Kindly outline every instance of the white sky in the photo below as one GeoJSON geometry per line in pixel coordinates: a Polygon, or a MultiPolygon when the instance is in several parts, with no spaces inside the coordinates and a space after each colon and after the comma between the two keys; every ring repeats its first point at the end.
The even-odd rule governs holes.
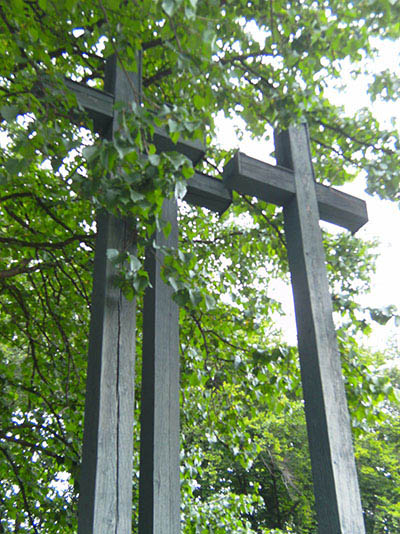
{"type": "MultiPolygon", "coordinates": [[[[400,210],[394,203],[373,198],[365,193],[365,181],[361,175],[354,182],[341,186],[342,190],[365,200],[368,206],[369,222],[358,232],[357,236],[368,238],[377,237],[381,244],[378,249],[379,254],[370,294],[361,296],[359,300],[362,304],[372,307],[383,307],[393,304],[400,310],[400,289],[399,274],[400,252],[400,210]]],[[[343,64],[343,78],[348,86],[346,92],[338,92],[333,88],[329,92],[329,96],[336,104],[345,106],[347,114],[351,114],[356,109],[362,107],[370,107],[382,126],[388,125],[391,117],[396,117],[398,128],[400,124],[400,111],[398,104],[376,103],[372,106],[366,93],[368,80],[359,76],[355,81],[349,76],[350,64],[343,64]]],[[[250,156],[273,163],[273,159],[269,156],[273,149],[272,143],[267,141],[254,141],[247,135],[239,142],[235,135],[231,121],[224,119],[221,114],[218,121],[219,129],[218,141],[225,148],[238,148],[250,156]]],[[[392,319],[385,327],[376,325],[368,343],[373,349],[383,349],[389,345],[396,346],[400,351],[400,328],[396,328],[392,319]]],[[[387,43],[381,49],[379,60],[375,64],[377,70],[390,69],[400,71],[400,43],[387,43]]],[[[284,303],[288,314],[285,327],[290,326],[288,340],[294,343],[295,339],[292,298],[290,289],[278,284],[270,296],[284,303]]],[[[234,121],[240,125],[241,118],[234,121]]]]}

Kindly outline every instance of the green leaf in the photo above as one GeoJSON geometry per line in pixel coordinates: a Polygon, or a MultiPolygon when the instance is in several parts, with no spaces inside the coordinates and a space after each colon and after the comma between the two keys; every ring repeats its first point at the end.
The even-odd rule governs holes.
{"type": "Polygon", "coordinates": [[[202,297],[201,293],[198,289],[194,289],[190,288],[189,291],[189,295],[190,301],[194,307],[197,307],[200,303],[202,299],[202,297]]]}
{"type": "Polygon", "coordinates": [[[112,249],[107,249],[107,257],[110,262],[115,263],[119,261],[120,256],[120,252],[116,249],[110,248],[112,249]]]}
{"type": "Polygon", "coordinates": [[[178,199],[183,199],[186,194],[187,190],[187,186],[186,182],[182,181],[183,180],[178,180],[175,185],[175,197],[178,201],[178,199]]]}
{"type": "Polygon", "coordinates": [[[207,310],[209,311],[215,308],[216,304],[216,302],[214,298],[210,295],[207,292],[204,296],[206,307],[207,310]]]}
{"type": "Polygon", "coordinates": [[[185,166],[183,166],[182,169],[182,173],[185,179],[187,179],[191,178],[194,174],[195,171],[194,171],[193,167],[185,166]]]}
{"type": "Polygon", "coordinates": [[[163,226],[162,230],[165,238],[167,239],[170,234],[172,227],[171,222],[169,221],[163,226]]]}
{"type": "Polygon", "coordinates": [[[171,17],[174,13],[176,8],[176,2],[173,0],[163,0],[162,3],[162,7],[166,14],[171,17]]]}
{"type": "Polygon", "coordinates": [[[131,254],[129,256],[130,271],[136,272],[142,267],[142,263],[135,255],[131,254]]]}
{"type": "Polygon", "coordinates": [[[179,287],[175,278],[171,276],[169,278],[168,276],[168,281],[172,288],[177,292],[179,289],[179,287]]]}
{"type": "Polygon", "coordinates": [[[82,151],[83,157],[88,161],[86,162],[91,163],[94,159],[98,157],[99,153],[99,146],[97,145],[91,145],[93,146],[88,146],[83,149],[82,151]]]}
{"type": "Polygon", "coordinates": [[[15,106],[9,105],[5,105],[1,107],[0,112],[2,116],[6,121],[10,123],[14,121],[16,118],[18,114],[18,108],[15,106]]]}
{"type": "Polygon", "coordinates": [[[150,162],[153,166],[158,166],[160,163],[160,156],[157,154],[150,154],[149,153],[148,158],[150,162]]]}
{"type": "Polygon", "coordinates": [[[197,110],[202,110],[204,105],[204,101],[203,97],[196,93],[193,98],[193,102],[197,110]]]}
{"type": "Polygon", "coordinates": [[[129,191],[130,199],[134,202],[138,202],[145,199],[144,195],[143,194],[132,189],[129,191]]]}
{"type": "Polygon", "coordinates": [[[171,133],[170,136],[171,139],[174,144],[178,144],[177,143],[180,137],[180,133],[178,130],[177,132],[171,133]]]}
{"type": "Polygon", "coordinates": [[[174,120],[172,119],[168,119],[168,123],[169,131],[170,133],[179,132],[180,130],[178,123],[174,120]]]}

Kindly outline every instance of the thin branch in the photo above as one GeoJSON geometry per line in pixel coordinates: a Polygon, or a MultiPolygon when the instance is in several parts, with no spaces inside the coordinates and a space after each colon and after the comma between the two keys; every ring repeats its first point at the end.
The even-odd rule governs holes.
{"type": "Polygon", "coordinates": [[[0,197],[0,203],[4,202],[11,199],[12,200],[18,198],[34,197],[33,193],[29,192],[15,192],[17,193],[13,193],[0,197]]]}
{"type": "Polygon", "coordinates": [[[73,263],[72,260],[69,264],[69,267],[73,270],[75,275],[79,281],[81,287],[79,287],[74,277],[70,275],[64,267],[66,262],[60,262],[55,255],[50,252],[51,256],[55,258],[55,265],[64,275],[72,284],[75,288],[78,294],[85,300],[88,305],[90,304],[90,298],[87,292],[84,284],[80,275],[79,271],[73,263]]]}
{"type": "Polygon", "coordinates": [[[258,51],[260,52],[256,52],[245,54],[241,54],[233,56],[227,57],[223,57],[218,59],[218,62],[222,64],[223,65],[237,61],[241,62],[241,63],[247,59],[254,58],[269,56],[274,56],[274,54],[270,53],[266,53],[262,51],[258,51]]]}
{"type": "Polygon", "coordinates": [[[205,163],[206,163],[215,169],[222,178],[223,174],[222,171],[218,168],[219,167],[207,158],[203,156],[205,163]]]}
{"type": "Polygon", "coordinates": [[[206,353],[205,364],[205,368],[207,369],[208,360],[210,355],[210,351],[209,350],[206,336],[201,324],[200,320],[196,317],[195,313],[190,314],[194,321],[203,339],[204,347],[206,353]]]}
{"type": "Polygon", "coordinates": [[[56,266],[56,264],[48,262],[44,262],[28,267],[28,265],[32,260],[32,258],[25,258],[16,266],[6,270],[0,271],[0,279],[10,278],[19,274],[23,274],[45,269],[56,266]]]}
{"type": "Polygon", "coordinates": [[[0,438],[13,443],[32,449],[41,453],[47,456],[54,458],[61,463],[65,461],[64,457],[55,453],[49,449],[41,446],[36,443],[32,443],[23,439],[17,438],[14,436],[9,436],[4,432],[0,432],[0,438]]]}
{"type": "Polygon", "coordinates": [[[147,50],[154,47],[164,44],[165,40],[164,42],[161,38],[158,38],[156,39],[142,43],[142,48],[143,50],[147,50]]]}
{"type": "Polygon", "coordinates": [[[12,246],[29,247],[35,249],[61,249],[70,244],[76,241],[83,242],[87,244],[91,244],[93,239],[94,239],[94,235],[86,234],[78,234],[59,242],[36,242],[21,240],[15,238],[0,236],[0,243],[12,246]]]}
{"type": "Polygon", "coordinates": [[[189,239],[183,239],[182,242],[189,242],[193,244],[203,244],[212,245],[216,243],[216,241],[222,241],[227,239],[227,238],[245,235],[243,231],[233,231],[226,234],[222,234],[215,236],[215,238],[211,240],[195,239],[187,240],[189,239]]]}
{"type": "Polygon", "coordinates": [[[5,206],[4,209],[11,218],[13,219],[24,228],[28,230],[30,232],[36,235],[39,233],[32,227],[32,226],[17,215],[9,208],[5,206]]]}
{"type": "Polygon", "coordinates": [[[269,82],[269,80],[259,72],[255,69],[245,63],[245,60],[239,59],[239,62],[245,70],[251,73],[255,76],[259,78],[269,89],[274,89],[273,83],[269,82]]]}
{"type": "Polygon", "coordinates": [[[374,144],[366,140],[361,140],[354,136],[348,133],[340,127],[323,121],[315,118],[311,115],[311,120],[316,123],[338,134],[351,140],[361,146],[372,148],[376,150],[379,150],[391,156],[395,155],[395,152],[393,150],[382,147],[378,147],[374,144]]]}
{"type": "Polygon", "coordinates": [[[25,304],[24,298],[21,292],[17,287],[13,285],[8,285],[9,289],[11,293],[20,306],[25,317],[25,321],[27,333],[28,342],[33,362],[33,367],[37,372],[40,377],[44,383],[50,387],[48,380],[44,376],[40,369],[39,363],[37,359],[36,354],[35,344],[34,340],[30,334],[29,330],[29,326],[31,322],[31,317],[29,312],[25,304]]]}
{"type": "Polygon", "coordinates": [[[168,18],[171,27],[174,33],[175,40],[177,44],[178,49],[181,54],[184,55],[184,53],[181,45],[180,40],[177,33],[176,26],[173,20],[169,15],[168,18]]]}
{"type": "MultiPolygon", "coordinates": [[[[54,221],[65,229],[69,232],[73,234],[73,230],[65,223],[56,216],[46,205],[39,197],[35,196],[35,200],[39,205],[54,221]]],[[[76,171],[76,167],[73,171],[74,172],[76,171]]]]}
{"type": "Polygon", "coordinates": [[[168,68],[158,70],[154,75],[150,77],[143,80],[143,87],[147,87],[151,85],[157,81],[162,79],[172,74],[172,70],[169,66],[168,68]]]}
{"type": "Polygon", "coordinates": [[[350,157],[346,156],[345,156],[343,152],[331,146],[326,144],[319,140],[313,137],[310,137],[310,140],[315,143],[327,149],[332,151],[350,163],[355,166],[360,166],[360,165],[357,161],[353,161],[350,157]]]}
{"type": "Polygon", "coordinates": [[[273,42],[274,40],[274,17],[273,4],[273,0],[269,0],[270,16],[270,28],[272,39],[273,42]]]}
{"type": "Polygon", "coordinates": [[[5,448],[0,446],[0,451],[4,454],[14,473],[16,479],[18,483],[27,513],[32,527],[35,534],[39,534],[35,524],[27,497],[24,484],[19,474],[19,469],[14,461],[8,452],[5,448]]]}
{"type": "MultiPolygon", "coordinates": [[[[14,382],[7,377],[7,382],[11,385],[24,391],[32,394],[42,399],[50,411],[56,422],[58,427],[61,430],[59,435],[53,428],[45,427],[46,431],[50,432],[52,437],[56,439],[72,451],[75,456],[79,459],[79,453],[74,447],[72,441],[65,437],[65,430],[59,416],[60,412],[60,408],[56,410],[52,403],[39,391],[33,387],[29,387],[23,384],[16,382],[14,382]]],[[[22,428],[27,426],[32,427],[38,427],[42,428],[41,425],[29,423],[25,425],[21,425],[10,427],[7,430],[11,432],[14,429],[22,428]]]]}
{"type": "MultiPolygon", "coordinates": [[[[237,350],[241,351],[245,353],[252,354],[252,351],[243,347],[233,344],[223,337],[220,334],[213,330],[209,329],[208,329],[203,332],[208,333],[209,333],[213,335],[219,339],[225,344],[237,350]]],[[[232,360],[227,360],[230,362],[228,363],[233,363],[232,360]]]]}
{"type": "Polygon", "coordinates": [[[280,241],[285,248],[286,248],[286,244],[285,240],[276,224],[271,221],[266,215],[253,204],[249,200],[244,194],[240,193],[239,194],[242,198],[251,208],[255,209],[268,224],[270,226],[274,229],[280,241]]]}

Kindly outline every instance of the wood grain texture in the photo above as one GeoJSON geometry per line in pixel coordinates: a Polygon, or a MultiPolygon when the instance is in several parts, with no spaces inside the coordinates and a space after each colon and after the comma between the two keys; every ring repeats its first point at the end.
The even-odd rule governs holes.
{"type": "MultiPolygon", "coordinates": [[[[238,152],[226,166],[224,170],[224,183],[227,188],[248,195],[254,196],[267,202],[282,206],[286,205],[293,199],[295,192],[295,183],[290,158],[283,159],[280,165],[274,166],[238,152]]],[[[355,232],[368,221],[366,203],[362,200],[327,186],[316,183],[316,192],[320,219],[343,227],[355,232]]]]}
{"type": "MultiPolygon", "coordinates": [[[[179,467],[179,320],[178,307],[172,299],[172,289],[161,280],[162,257],[160,251],[152,249],[147,253],[146,264],[152,287],[146,290],[144,302],[143,331],[143,357],[140,468],[139,501],[139,534],[178,534],[180,530],[180,490],[179,467]]],[[[171,232],[166,240],[162,232],[157,233],[155,239],[157,246],[178,247],[177,207],[175,200],[166,200],[163,209],[163,218],[171,223],[171,232]]]]}
{"type": "Polygon", "coordinates": [[[107,248],[122,250],[133,246],[129,234],[130,225],[107,214],[103,214],[98,217],[98,234],[96,248],[92,302],[92,314],[90,331],[83,448],[80,484],[79,519],[78,534],[131,534],[132,492],[132,441],[134,389],[135,311],[135,303],[127,301],[113,284],[114,269],[106,257],[107,248]]]}
{"type": "MultiPolygon", "coordinates": [[[[126,300],[114,283],[115,267],[107,260],[107,249],[135,251],[133,225],[129,221],[120,220],[103,212],[98,216],[90,331],[83,448],[80,487],[78,534],[131,534],[132,512],[132,477],[135,347],[135,302],[126,300]]],[[[107,82],[110,90],[114,91],[116,100],[128,102],[134,97],[131,84],[126,82],[126,77],[114,62],[109,68],[107,82]]],[[[114,118],[112,129],[117,124],[114,118]]]]}
{"type": "Polygon", "coordinates": [[[188,180],[187,185],[187,192],[184,198],[185,201],[193,205],[203,207],[221,214],[222,213],[227,210],[232,202],[232,192],[226,188],[222,180],[202,174],[196,172],[193,177],[188,180]]]}
{"type": "Polygon", "coordinates": [[[325,259],[320,228],[316,191],[306,127],[292,128],[277,138],[276,151],[279,164],[293,166],[296,191],[295,196],[284,208],[285,230],[294,297],[303,389],[315,494],[319,534],[361,534],[365,533],[356,471],[349,418],[332,314],[332,307],[325,266],[325,259]]]}

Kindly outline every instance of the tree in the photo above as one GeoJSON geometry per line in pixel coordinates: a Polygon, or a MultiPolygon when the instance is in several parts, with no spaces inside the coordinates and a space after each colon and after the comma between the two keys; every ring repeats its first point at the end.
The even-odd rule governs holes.
{"type": "MultiPolygon", "coordinates": [[[[305,119],[309,122],[317,174],[331,185],[351,180],[360,169],[366,170],[369,191],[384,198],[399,200],[398,132],[383,129],[367,109],[349,118],[325,97],[327,83],[340,79],[341,59],[351,59],[356,74],[362,71],[362,59],[375,56],[374,39],[397,39],[400,6],[388,0],[358,2],[357,9],[340,1],[267,2],[173,0],[132,2],[115,0],[82,1],[16,0],[0,3],[1,99],[1,138],[0,209],[2,218],[0,271],[1,297],[1,431],[1,527],[4,532],[75,532],[87,341],[96,210],[100,207],[137,219],[137,257],[131,258],[132,270],[121,270],[120,281],[128,296],[137,295],[139,304],[147,280],[142,264],[144,248],[160,219],[162,199],[172,193],[181,198],[192,166],[174,153],[157,155],[152,142],[152,124],[164,127],[174,142],[180,137],[205,140],[208,154],[197,168],[219,176],[229,155],[214,143],[215,114],[221,110],[228,116],[240,113],[253,136],[263,135],[267,124],[282,127],[305,119]],[[69,78],[103,89],[105,59],[114,54],[125,72],[137,69],[137,49],[143,53],[143,107],[136,103],[121,111],[121,127],[113,138],[100,139],[64,81],[69,78]]],[[[182,394],[186,532],[203,532],[208,520],[216,532],[224,530],[228,521],[239,532],[312,532],[314,518],[307,498],[311,493],[301,411],[301,395],[295,348],[287,346],[272,319],[281,312],[279,303],[261,293],[274,278],[288,279],[280,210],[253,199],[237,196],[230,211],[219,218],[199,209],[181,208],[181,253],[169,252],[164,273],[175,287],[182,314],[182,394]]],[[[349,400],[369,462],[373,444],[367,433],[374,421],[373,407],[381,393],[394,399],[394,389],[383,381],[378,388],[354,337],[354,328],[367,330],[371,319],[356,305],[355,293],[367,287],[372,266],[369,245],[347,234],[325,237],[331,284],[341,332],[340,338],[349,390],[349,400]]],[[[397,99],[398,81],[386,71],[374,76],[370,89],[372,98],[397,99]]],[[[389,490],[376,507],[367,490],[368,514],[381,518],[382,505],[388,513],[384,533],[394,528],[396,511],[389,490]]],[[[395,438],[381,453],[393,461],[395,438]]]]}

